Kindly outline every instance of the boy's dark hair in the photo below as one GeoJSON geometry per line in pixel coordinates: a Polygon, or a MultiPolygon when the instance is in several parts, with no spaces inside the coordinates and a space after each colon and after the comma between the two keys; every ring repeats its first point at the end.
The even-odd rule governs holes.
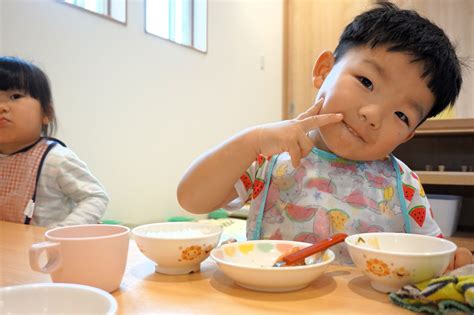
{"type": "Polygon", "coordinates": [[[443,30],[432,23],[427,19],[420,16],[413,10],[402,10],[392,3],[383,1],[378,3],[378,7],[358,15],[344,30],[334,53],[336,62],[350,49],[364,45],[371,48],[378,46],[385,46],[388,51],[403,52],[413,56],[413,62],[423,62],[423,78],[428,77],[428,87],[436,98],[432,108],[424,119],[435,116],[455,101],[460,91],[462,83],[461,67],[453,46],[443,30]]]}
{"type": "Polygon", "coordinates": [[[46,75],[41,69],[31,63],[16,57],[0,57],[0,90],[4,91],[13,90],[17,90],[22,91],[40,102],[43,114],[49,119],[49,124],[43,126],[42,131],[42,135],[47,136],[51,136],[54,132],[57,126],[57,122],[53,105],[52,95],[48,77],[46,75]]]}

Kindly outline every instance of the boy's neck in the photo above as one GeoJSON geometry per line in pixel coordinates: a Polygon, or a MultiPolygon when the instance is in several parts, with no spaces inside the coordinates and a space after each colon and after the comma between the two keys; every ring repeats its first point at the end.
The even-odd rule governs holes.
{"type": "Polygon", "coordinates": [[[328,152],[333,153],[327,146],[325,142],[323,140],[318,130],[311,130],[308,135],[312,141],[314,146],[319,149],[328,152]]]}
{"type": "MultiPolygon", "coordinates": [[[[317,130],[312,130],[314,131],[310,131],[308,135],[312,141],[314,146],[318,149],[320,150],[334,154],[336,156],[340,156],[329,149],[324,141],[321,136],[320,132],[317,130]]],[[[386,157],[379,159],[380,160],[384,160],[389,159],[389,158],[388,154],[386,157]]],[[[343,157],[342,157],[340,158],[347,159],[343,157]]]]}

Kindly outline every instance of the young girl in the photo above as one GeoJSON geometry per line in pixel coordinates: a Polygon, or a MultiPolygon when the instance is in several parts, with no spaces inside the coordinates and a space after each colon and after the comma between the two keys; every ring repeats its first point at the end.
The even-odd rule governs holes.
{"type": "Polygon", "coordinates": [[[49,81],[44,72],[33,64],[16,57],[0,57],[0,220],[49,227],[93,223],[97,223],[104,213],[108,203],[108,197],[102,186],[80,159],[60,141],[48,137],[53,133],[56,127],[56,120],[49,81]]]}

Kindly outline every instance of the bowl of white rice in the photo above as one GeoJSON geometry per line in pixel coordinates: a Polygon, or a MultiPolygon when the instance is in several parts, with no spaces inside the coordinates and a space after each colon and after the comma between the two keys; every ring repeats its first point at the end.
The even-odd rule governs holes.
{"type": "Polygon", "coordinates": [[[222,226],[207,223],[187,222],[165,222],[163,223],[156,223],[138,226],[132,230],[132,235],[138,247],[142,253],[156,264],[155,268],[157,272],[167,274],[185,274],[199,271],[201,262],[208,258],[211,250],[217,246],[222,232],[222,226]]]}

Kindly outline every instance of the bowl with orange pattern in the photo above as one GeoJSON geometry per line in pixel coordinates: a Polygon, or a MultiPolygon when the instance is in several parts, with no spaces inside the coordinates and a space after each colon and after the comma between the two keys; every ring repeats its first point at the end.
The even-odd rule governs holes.
{"type": "Polygon", "coordinates": [[[233,280],[238,285],[245,288],[258,291],[273,292],[284,292],[298,290],[307,286],[323,274],[335,257],[334,253],[330,250],[305,258],[305,264],[297,266],[277,267],[272,267],[278,258],[286,254],[311,245],[310,243],[292,241],[276,240],[255,240],[253,241],[248,241],[225,244],[211,251],[211,258],[215,260],[219,268],[225,275],[233,280]]]}
{"type": "Polygon", "coordinates": [[[375,290],[386,293],[389,292],[395,292],[405,285],[418,283],[439,276],[445,272],[456,250],[457,246],[452,242],[448,240],[435,237],[416,234],[379,232],[380,233],[367,233],[355,234],[348,237],[345,240],[349,253],[356,267],[369,277],[371,285],[375,290]]]}
{"type": "Polygon", "coordinates": [[[166,274],[185,274],[199,271],[201,262],[208,258],[212,249],[216,247],[218,243],[223,230],[221,226],[207,223],[189,222],[163,222],[143,225],[135,227],[132,231],[132,235],[140,251],[148,258],[156,264],[155,268],[156,272],[166,274]]]}

